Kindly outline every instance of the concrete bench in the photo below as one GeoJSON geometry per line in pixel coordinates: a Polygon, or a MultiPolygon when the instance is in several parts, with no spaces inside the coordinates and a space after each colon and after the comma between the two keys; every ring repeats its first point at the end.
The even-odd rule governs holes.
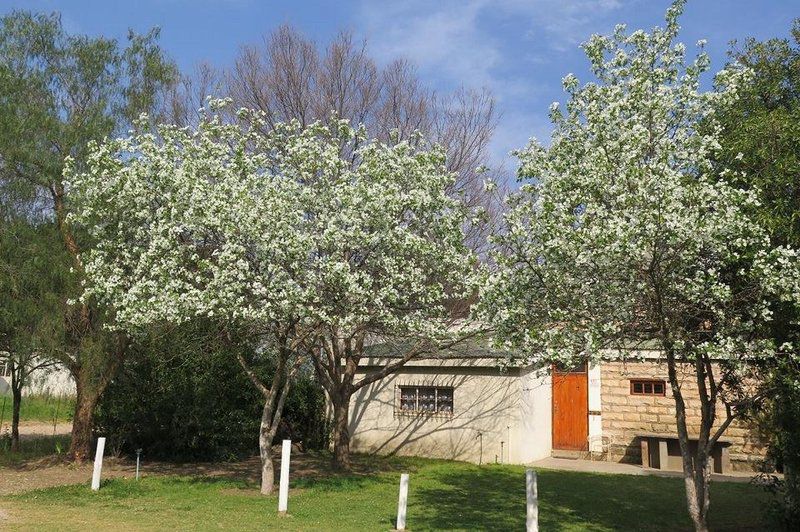
{"type": "MultiPolygon", "coordinates": [[[[674,471],[683,471],[679,440],[677,433],[640,432],[635,435],[640,439],[642,462],[642,467],[674,471]]],[[[710,457],[712,461],[712,473],[726,473],[731,471],[729,448],[732,441],[721,437],[715,444],[710,457]]],[[[690,436],[689,443],[692,452],[696,451],[698,439],[696,436],[690,436]]]]}

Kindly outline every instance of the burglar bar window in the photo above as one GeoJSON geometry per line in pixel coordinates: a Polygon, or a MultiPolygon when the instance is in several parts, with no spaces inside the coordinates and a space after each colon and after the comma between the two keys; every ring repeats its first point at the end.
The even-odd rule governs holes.
{"type": "Polygon", "coordinates": [[[630,381],[630,393],[633,395],[658,396],[665,396],[665,382],[662,380],[638,379],[634,379],[630,381]]]}
{"type": "Polygon", "coordinates": [[[412,386],[400,386],[400,411],[404,413],[452,414],[453,410],[453,387],[412,386]]]}

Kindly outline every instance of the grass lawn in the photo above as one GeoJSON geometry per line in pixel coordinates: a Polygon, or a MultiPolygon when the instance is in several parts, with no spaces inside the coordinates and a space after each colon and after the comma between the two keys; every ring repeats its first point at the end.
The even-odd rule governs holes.
{"type": "MultiPolygon", "coordinates": [[[[75,406],[75,397],[65,396],[35,395],[23,396],[21,403],[20,422],[32,421],[49,422],[64,422],[71,421],[75,406]]],[[[4,424],[11,422],[13,400],[10,391],[7,395],[0,394],[0,417],[4,424]]]]}
{"type": "MultiPolygon", "coordinates": [[[[148,476],[137,482],[130,479],[106,480],[98,493],[92,493],[87,484],[44,489],[0,498],[0,507],[10,519],[0,525],[11,530],[182,530],[186,529],[371,530],[390,530],[394,526],[400,470],[411,472],[407,528],[411,530],[452,529],[475,530],[525,530],[524,468],[515,466],[477,466],[458,462],[393,458],[374,462],[380,470],[370,474],[342,476],[324,474],[295,481],[290,492],[288,517],[277,516],[277,496],[261,497],[251,482],[208,477],[148,476]]],[[[670,478],[594,474],[541,470],[539,476],[541,530],[691,530],[691,524],[686,514],[682,480],[670,478]]],[[[763,528],[760,504],[766,499],[761,489],[745,483],[716,483],[712,489],[711,529],[716,530],[753,530],[763,528]]]]}

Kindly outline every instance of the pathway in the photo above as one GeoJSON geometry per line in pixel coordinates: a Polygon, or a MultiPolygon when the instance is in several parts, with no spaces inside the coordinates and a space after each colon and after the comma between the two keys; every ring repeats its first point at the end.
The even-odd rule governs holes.
{"type": "MultiPolygon", "coordinates": [[[[667,471],[649,468],[644,468],[640,465],[613,462],[563,458],[548,457],[529,464],[537,468],[584,472],[614,474],[637,475],[651,475],[667,477],[682,477],[682,473],[677,471],[667,471]]],[[[750,482],[757,473],[751,472],[735,472],[723,474],[712,474],[712,480],[727,482],[750,482]]]]}

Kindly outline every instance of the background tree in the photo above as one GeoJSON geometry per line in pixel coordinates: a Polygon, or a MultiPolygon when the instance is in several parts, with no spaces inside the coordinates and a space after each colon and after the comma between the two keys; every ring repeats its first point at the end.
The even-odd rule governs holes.
{"type": "Polygon", "coordinates": [[[5,362],[10,366],[12,399],[11,450],[19,451],[19,420],[23,389],[30,383],[33,374],[52,367],[55,363],[60,347],[56,341],[62,334],[65,302],[62,297],[71,281],[68,274],[68,262],[65,252],[48,255],[54,248],[58,249],[58,235],[52,223],[33,225],[25,220],[2,219],[0,223],[0,362],[5,362]]]}
{"type": "Polygon", "coordinates": [[[495,238],[504,251],[495,255],[500,268],[484,291],[482,303],[486,318],[496,327],[498,339],[521,348],[537,362],[573,363],[582,359],[618,359],[655,340],[667,366],[674,402],[689,513],[697,530],[706,530],[709,501],[709,453],[731,422],[759,398],[751,393],[747,378],[755,360],[773,358],[777,351],[767,327],[772,299],[780,292],[797,304],[800,287],[796,251],[770,246],[765,230],[751,214],[758,201],[754,194],[717,179],[713,156],[719,149],[721,127],[714,112],[734,102],[745,71],[730,68],[718,74],[716,92],[699,92],[699,77],[710,65],[703,51],[687,65],[684,45],[674,43],[684,2],[678,0],[668,9],[665,28],[627,33],[621,24],[610,37],[593,36],[584,46],[597,81],[582,85],[570,74],[563,81],[570,98],[563,113],[554,104],[551,115],[555,128],[549,149],[534,141],[521,155],[520,179],[530,179],[513,198],[504,231],[495,238]],[[700,426],[688,424],[682,374],[687,373],[699,388],[700,426]],[[698,441],[695,450],[689,444],[690,436],[698,441]]]}
{"type": "MultiPolygon", "coordinates": [[[[756,213],[760,222],[767,230],[771,243],[800,249],[800,18],[792,27],[792,39],[772,39],[762,42],[752,39],[733,44],[731,59],[748,67],[752,73],[750,81],[739,89],[740,98],[733,105],[722,110],[719,121],[724,125],[718,163],[733,170],[721,175],[733,185],[751,190],[758,196],[760,203],[756,213]]],[[[776,300],[773,304],[774,318],[770,327],[776,345],[786,345],[785,356],[777,359],[767,368],[770,374],[765,433],[770,441],[772,453],[785,473],[782,497],[784,504],[781,518],[788,530],[800,527],[800,482],[796,473],[800,470],[800,362],[800,316],[796,308],[776,300]]]]}
{"type": "MultiPolygon", "coordinates": [[[[127,46],[123,48],[116,40],[66,34],[58,15],[48,15],[13,12],[0,18],[0,180],[0,189],[28,200],[15,206],[20,216],[50,220],[56,224],[61,238],[60,247],[68,251],[75,279],[67,285],[76,289],[83,274],[80,253],[86,243],[84,235],[74,231],[66,221],[70,206],[70,193],[62,178],[63,160],[69,155],[80,165],[84,161],[88,142],[118,132],[129,125],[130,119],[156,106],[161,89],[173,79],[176,71],[157,45],[158,31],[154,30],[145,35],[130,34],[127,46]]],[[[93,411],[98,399],[119,367],[126,343],[125,339],[102,331],[102,315],[87,301],[75,307],[68,308],[64,315],[64,348],[60,360],[69,370],[76,383],[77,397],[69,455],[80,461],[90,454],[93,411]]],[[[76,292],[72,290],[61,295],[65,300],[76,292]]],[[[61,249],[51,249],[47,254],[58,255],[61,249]]]]}
{"type": "MultiPolygon", "coordinates": [[[[498,118],[493,95],[486,89],[476,90],[462,87],[449,94],[437,94],[421,82],[412,63],[398,59],[381,68],[369,54],[366,41],[357,41],[350,33],[342,32],[324,48],[289,26],[282,26],[265,38],[262,44],[243,47],[230,70],[221,76],[222,92],[232,97],[236,105],[263,111],[267,117],[265,128],[273,128],[275,123],[296,119],[303,126],[319,121],[346,119],[353,124],[363,124],[367,133],[365,138],[376,139],[388,144],[405,141],[424,150],[439,144],[446,152],[446,169],[457,176],[448,186],[448,193],[459,198],[472,208],[482,207],[491,216],[468,222],[464,235],[472,249],[485,250],[490,223],[502,208],[495,196],[485,193],[482,184],[484,177],[478,168],[488,163],[489,146],[498,118]]],[[[343,142],[342,150],[352,150],[358,146],[343,142]]]]}

